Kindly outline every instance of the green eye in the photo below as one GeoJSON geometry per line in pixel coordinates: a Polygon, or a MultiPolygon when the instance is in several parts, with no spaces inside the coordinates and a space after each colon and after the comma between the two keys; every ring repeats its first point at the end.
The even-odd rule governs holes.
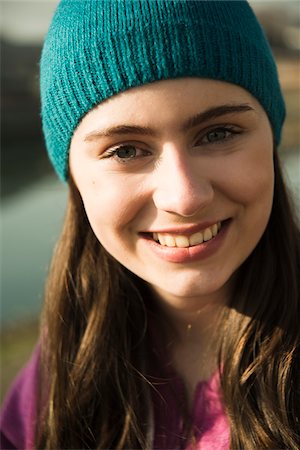
{"type": "Polygon", "coordinates": [[[115,154],[118,158],[123,159],[128,159],[136,157],[137,153],[137,151],[135,147],[131,145],[124,145],[126,146],[119,147],[119,148],[115,150],[115,154]]]}
{"type": "Polygon", "coordinates": [[[125,144],[120,144],[108,149],[102,156],[102,159],[111,159],[117,162],[122,163],[129,163],[134,162],[141,158],[149,156],[151,153],[140,145],[133,143],[134,144],[127,143],[123,143],[125,144]]]}
{"type": "Polygon", "coordinates": [[[228,130],[223,128],[220,128],[207,133],[206,138],[208,142],[214,142],[222,140],[227,138],[228,136],[228,130]]]}

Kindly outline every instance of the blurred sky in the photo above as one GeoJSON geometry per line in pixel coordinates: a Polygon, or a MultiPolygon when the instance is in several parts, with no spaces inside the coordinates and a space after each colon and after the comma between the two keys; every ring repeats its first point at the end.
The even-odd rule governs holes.
{"type": "MultiPolygon", "coordinates": [[[[45,34],[56,6],[59,0],[0,0],[1,24],[1,35],[11,42],[22,43],[25,45],[34,44],[41,42],[45,34]]],[[[255,9],[269,8],[272,10],[277,7],[284,8],[285,12],[291,14],[291,17],[300,16],[300,5],[299,0],[251,0],[250,3],[255,9]]]]}
{"type": "Polygon", "coordinates": [[[57,4],[58,4],[58,0],[0,0],[1,24],[1,36],[10,41],[10,42],[21,43],[25,45],[39,43],[43,38],[47,29],[57,4]]]}

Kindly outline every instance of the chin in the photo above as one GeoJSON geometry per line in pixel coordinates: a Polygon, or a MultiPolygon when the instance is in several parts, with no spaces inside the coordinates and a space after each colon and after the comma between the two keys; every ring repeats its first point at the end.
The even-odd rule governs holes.
{"type": "Polygon", "coordinates": [[[170,283],[164,283],[160,285],[156,284],[151,284],[153,291],[158,294],[161,299],[169,302],[171,301],[179,307],[185,308],[191,303],[199,306],[202,300],[224,300],[228,298],[228,292],[230,288],[230,279],[228,278],[204,277],[199,274],[196,280],[182,280],[178,279],[170,283]]]}

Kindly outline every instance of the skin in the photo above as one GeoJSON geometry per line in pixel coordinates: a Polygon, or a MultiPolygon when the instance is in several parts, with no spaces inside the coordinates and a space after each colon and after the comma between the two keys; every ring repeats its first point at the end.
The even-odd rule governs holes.
{"type": "Polygon", "coordinates": [[[213,326],[220,311],[228,301],[236,271],[254,249],[266,227],[272,206],[274,178],[273,163],[273,140],[271,128],[265,112],[256,99],[243,88],[225,82],[194,78],[161,81],[132,89],[115,96],[97,106],[85,116],[74,133],[70,148],[70,172],[81,194],[89,221],[99,241],[119,262],[150,284],[165,312],[181,336],[174,350],[175,365],[193,391],[197,380],[207,378],[215,362],[206,364],[207,370],[202,369],[201,360],[209,347],[213,326]],[[184,231],[187,227],[227,220],[231,220],[218,248],[206,257],[182,263],[166,261],[155,253],[141,232],[151,232],[169,229],[184,231]],[[183,124],[203,112],[222,105],[247,106],[248,110],[231,112],[207,119],[183,130],[183,124]],[[112,133],[111,128],[125,126],[148,127],[138,131],[122,130],[112,133]],[[124,150],[111,154],[123,144],[134,146],[127,149],[132,158],[124,158],[124,150]],[[196,347],[199,357],[194,357],[196,347]]]}

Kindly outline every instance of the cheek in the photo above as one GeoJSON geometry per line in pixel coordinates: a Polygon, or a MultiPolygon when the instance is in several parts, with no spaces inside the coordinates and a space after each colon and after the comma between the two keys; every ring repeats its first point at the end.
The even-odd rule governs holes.
{"type": "Polygon", "coordinates": [[[234,195],[236,200],[237,201],[244,205],[254,206],[270,209],[272,204],[274,185],[274,180],[273,165],[267,165],[261,166],[257,165],[253,165],[253,171],[249,168],[241,173],[239,175],[236,180],[237,188],[234,195]]]}
{"type": "Polygon", "coordinates": [[[271,147],[264,148],[258,147],[254,147],[249,149],[234,156],[223,163],[218,175],[219,183],[219,187],[221,190],[221,184],[226,191],[226,195],[235,202],[247,206],[254,206],[271,208],[273,198],[274,180],[273,153],[271,147]]]}
{"type": "Polygon", "coordinates": [[[97,180],[93,179],[91,182],[85,183],[85,187],[80,190],[86,212],[92,228],[100,241],[105,238],[122,232],[135,217],[141,205],[138,192],[132,190],[132,184],[124,177],[109,177],[109,181],[104,175],[97,180]]]}
{"type": "Polygon", "coordinates": [[[227,191],[227,195],[236,209],[235,223],[237,232],[236,244],[241,250],[239,264],[251,253],[261,238],[268,224],[273,202],[274,182],[273,158],[272,153],[266,153],[262,154],[260,159],[255,156],[253,151],[252,157],[247,157],[242,164],[237,164],[236,169],[232,177],[232,179],[227,191]]]}

